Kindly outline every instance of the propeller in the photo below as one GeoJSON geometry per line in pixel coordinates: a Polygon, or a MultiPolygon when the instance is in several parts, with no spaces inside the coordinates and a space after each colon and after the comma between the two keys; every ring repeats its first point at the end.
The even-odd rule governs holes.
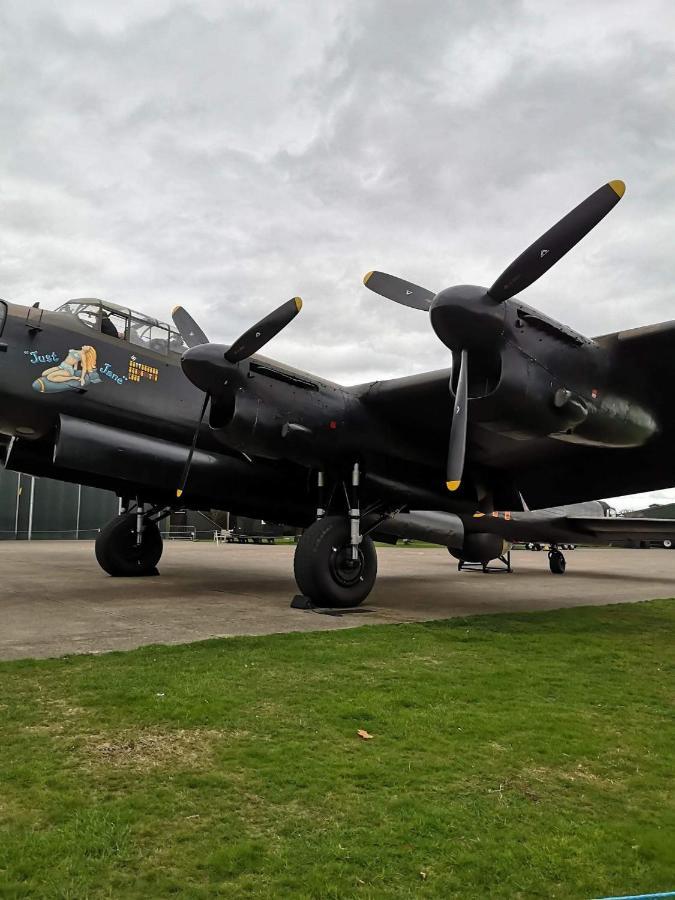
{"type": "Polygon", "coordinates": [[[200,429],[206,412],[207,407],[211,398],[210,393],[206,392],[200,415],[195,429],[192,442],[181,476],[179,487],[176,492],[177,499],[183,495],[187,482],[197,442],[200,429]]]}
{"type": "Polygon", "coordinates": [[[413,308],[428,311],[435,296],[433,292],[394,276],[377,271],[371,271],[364,276],[363,283],[372,291],[401,304],[413,308]]]}
{"type": "Polygon", "coordinates": [[[465,456],[468,412],[468,354],[467,350],[461,350],[460,364],[451,429],[448,452],[446,474],[446,485],[449,491],[456,491],[460,486],[463,473],[465,456]]]}
{"type": "Polygon", "coordinates": [[[186,309],[179,305],[173,308],[172,313],[172,317],[177,329],[186,345],[190,348],[210,343],[207,337],[186,309]]]}
{"type": "Polygon", "coordinates": [[[465,456],[468,410],[468,347],[479,349],[494,345],[504,328],[504,302],[531,285],[567,253],[606,216],[625,193],[625,183],[614,179],[602,186],[566,215],[534,242],[509,265],[488,289],[465,285],[447,289],[436,294],[427,289],[391,275],[376,271],[367,273],[363,282],[370,290],[403,305],[429,312],[433,329],[446,346],[460,353],[460,367],[448,454],[446,486],[453,492],[460,487],[465,456]]]}
{"type": "MultiPolygon", "coordinates": [[[[281,305],[242,334],[229,348],[224,354],[224,360],[232,364],[241,362],[257,352],[293,320],[302,307],[302,298],[296,297],[281,305]]],[[[172,312],[172,317],[177,329],[186,345],[190,348],[210,343],[206,335],[186,309],[181,306],[175,306],[172,312]]]]}
{"type": "Polygon", "coordinates": [[[225,360],[235,364],[246,359],[257,352],[270,340],[275,336],[292,321],[302,308],[302,301],[300,297],[295,297],[281,305],[245,332],[235,341],[224,355],[225,360]]]}
{"type": "Polygon", "coordinates": [[[245,360],[258,351],[292,321],[302,308],[302,298],[295,297],[281,305],[246,331],[220,356],[217,345],[205,346],[210,344],[205,334],[190,314],[181,305],[173,308],[172,317],[178,331],[189,349],[182,355],[183,367],[186,374],[196,385],[205,391],[205,397],[195,429],[191,446],[183,470],[176,494],[179,499],[185,490],[200,430],[211,396],[211,390],[203,387],[192,376],[206,367],[210,373],[215,365],[227,376],[226,383],[238,363],[245,360]]]}
{"type": "Polygon", "coordinates": [[[488,295],[498,302],[503,302],[528,287],[556,263],[598,224],[620,200],[625,191],[625,183],[619,180],[614,180],[602,186],[560,220],[532,244],[508,266],[487,291],[488,295]]]}
{"type": "MultiPolygon", "coordinates": [[[[560,220],[532,244],[509,265],[486,292],[494,301],[503,302],[531,285],[558,261],[602,220],[619,201],[625,192],[625,183],[620,180],[613,180],[602,186],[560,220]]],[[[370,290],[405,306],[428,311],[436,294],[429,290],[386,273],[371,271],[364,278],[364,283],[370,290]]]]}

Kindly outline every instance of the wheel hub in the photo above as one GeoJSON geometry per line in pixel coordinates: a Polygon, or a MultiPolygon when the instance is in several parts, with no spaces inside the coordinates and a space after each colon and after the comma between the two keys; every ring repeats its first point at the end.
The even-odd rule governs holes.
{"type": "Polygon", "coordinates": [[[333,547],[329,560],[329,567],[332,578],[336,583],[345,587],[349,587],[362,580],[362,575],[364,563],[363,554],[360,547],[358,549],[358,556],[357,560],[352,560],[351,549],[351,545],[348,544],[341,547],[333,547]]]}

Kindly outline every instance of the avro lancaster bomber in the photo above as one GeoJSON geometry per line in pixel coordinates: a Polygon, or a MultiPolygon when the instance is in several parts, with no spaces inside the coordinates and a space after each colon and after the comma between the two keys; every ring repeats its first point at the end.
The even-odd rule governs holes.
{"type": "Polygon", "coordinates": [[[427,313],[432,332],[448,349],[448,369],[347,387],[261,356],[261,349],[302,310],[300,298],[288,300],[229,345],[213,344],[184,308],[173,310],[174,327],[108,302],[86,299],[69,301],[55,311],[0,302],[0,422],[6,468],[111,489],[122,499],[122,513],[101,530],[95,546],[98,563],[112,576],[155,574],[163,547],[157,523],[176,508],[223,508],[242,515],[304,527],[295,555],[295,576],[302,593],[319,605],[348,607],[363,602],[374,584],[377,566],[374,539],[422,538],[446,547],[455,559],[485,563],[502,556],[510,541],[547,541],[552,573],[565,572],[561,543],[673,537],[675,521],[614,518],[596,498],[670,487],[675,483],[675,426],[669,389],[674,365],[675,321],[589,338],[529,306],[517,296],[547,271],[614,207],[625,191],[622,181],[612,181],[598,189],[525,250],[488,288],[462,284],[436,292],[380,272],[366,274],[365,285],[380,296],[427,313]]]}

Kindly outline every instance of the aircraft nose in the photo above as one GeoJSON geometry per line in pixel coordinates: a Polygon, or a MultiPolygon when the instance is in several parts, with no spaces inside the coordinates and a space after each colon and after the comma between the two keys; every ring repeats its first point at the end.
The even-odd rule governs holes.
{"type": "Polygon", "coordinates": [[[209,343],[193,347],[184,352],[181,359],[181,366],[187,378],[202,391],[211,393],[215,390],[224,386],[235,371],[235,367],[224,359],[224,354],[228,347],[223,345],[209,343]]]}

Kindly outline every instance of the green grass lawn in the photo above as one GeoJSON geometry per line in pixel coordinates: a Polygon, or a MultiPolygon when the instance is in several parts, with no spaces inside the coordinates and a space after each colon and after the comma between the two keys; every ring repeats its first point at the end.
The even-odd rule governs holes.
{"type": "Polygon", "coordinates": [[[335,898],[438,897],[592,897],[675,889],[675,676],[675,600],[530,614],[489,616],[427,624],[365,627],[348,631],[231,639],[105,655],[0,664],[0,897],[116,898],[213,897],[335,898]],[[361,740],[356,730],[365,728],[373,740],[361,740]]]}

